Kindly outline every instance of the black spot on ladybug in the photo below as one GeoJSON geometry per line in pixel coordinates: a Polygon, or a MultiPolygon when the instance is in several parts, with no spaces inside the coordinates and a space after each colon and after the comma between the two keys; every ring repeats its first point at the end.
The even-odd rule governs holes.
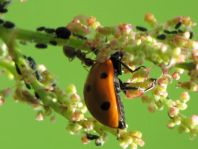
{"type": "Polygon", "coordinates": [[[146,32],[148,30],[144,27],[140,26],[136,26],[136,29],[143,32],[146,32]]]}
{"type": "Polygon", "coordinates": [[[46,28],[43,26],[39,27],[35,30],[40,31],[44,31],[46,28]]]}
{"type": "Polygon", "coordinates": [[[58,38],[67,39],[69,38],[71,34],[70,30],[69,30],[65,27],[58,27],[55,31],[56,35],[58,38]]]}
{"type": "Polygon", "coordinates": [[[100,107],[103,111],[107,111],[110,107],[110,102],[106,101],[104,102],[100,105],[100,107]]]}
{"type": "Polygon", "coordinates": [[[102,72],[100,75],[100,78],[103,79],[107,78],[108,76],[106,72],[102,72]]]}
{"type": "Polygon", "coordinates": [[[90,92],[91,90],[91,86],[89,84],[85,86],[87,87],[85,88],[86,90],[86,92],[90,92]]]}
{"type": "Polygon", "coordinates": [[[57,45],[57,42],[54,40],[52,40],[48,42],[52,45],[55,46],[57,45]]]}
{"type": "Polygon", "coordinates": [[[4,23],[4,22],[1,18],[0,21],[0,25],[4,23]]]}
{"type": "Polygon", "coordinates": [[[157,39],[162,40],[166,39],[166,35],[165,34],[161,34],[156,37],[157,39]]]}
{"type": "Polygon", "coordinates": [[[15,24],[9,21],[5,21],[3,25],[5,28],[10,29],[15,27],[15,24]]]}
{"type": "Polygon", "coordinates": [[[38,43],[34,46],[37,48],[43,49],[47,48],[47,45],[42,43],[38,43]]]}

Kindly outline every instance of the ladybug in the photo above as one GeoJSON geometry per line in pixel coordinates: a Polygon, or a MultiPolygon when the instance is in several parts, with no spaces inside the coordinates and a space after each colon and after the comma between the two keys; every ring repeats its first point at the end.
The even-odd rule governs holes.
{"type": "MultiPolygon", "coordinates": [[[[93,116],[101,123],[106,126],[113,128],[122,129],[126,128],[124,109],[119,93],[122,91],[126,94],[127,89],[128,90],[138,90],[138,88],[129,86],[129,83],[124,83],[117,77],[122,74],[122,66],[124,67],[132,73],[145,66],[141,66],[134,70],[132,70],[125,64],[121,61],[123,53],[121,52],[116,52],[108,59],[104,62],[102,63],[96,62],[92,67],[89,72],[87,79],[84,86],[84,97],[85,103],[88,109],[93,116]]],[[[153,88],[154,84],[147,89],[144,90],[146,91],[150,89],[153,88]]]]}

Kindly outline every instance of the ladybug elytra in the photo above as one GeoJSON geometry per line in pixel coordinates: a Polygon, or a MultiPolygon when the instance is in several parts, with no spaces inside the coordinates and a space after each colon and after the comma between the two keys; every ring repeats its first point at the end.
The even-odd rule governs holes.
{"type": "MultiPolygon", "coordinates": [[[[129,86],[129,83],[124,83],[117,77],[122,74],[122,66],[124,67],[132,73],[144,66],[141,66],[134,70],[132,70],[125,64],[121,61],[122,57],[122,53],[120,52],[116,52],[116,53],[112,55],[109,59],[102,63],[96,62],[92,67],[88,75],[84,88],[84,93],[85,105],[86,103],[88,109],[95,118],[101,123],[109,127],[114,128],[124,129],[126,126],[125,119],[124,110],[119,93],[122,91],[126,94],[127,89],[128,90],[138,90],[138,88],[129,86]]],[[[154,87],[155,78],[154,80],[153,78],[153,82],[151,86],[144,91],[146,91],[154,87]]]]}

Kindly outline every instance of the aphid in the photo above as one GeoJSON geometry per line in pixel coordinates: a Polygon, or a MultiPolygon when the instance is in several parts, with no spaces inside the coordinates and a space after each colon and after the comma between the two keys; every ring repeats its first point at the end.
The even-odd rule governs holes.
{"type": "Polygon", "coordinates": [[[136,26],[136,29],[143,32],[147,32],[147,28],[140,26],[136,26]]]}
{"type": "MultiPolygon", "coordinates": [[[[119,94],[122,90],[126,95],[126,90],[138,90],[138,88],[129,86],[131,84],[125,83],[124,83],[117,77],[122,74],[122,66],[124,67],[132,73],[136,71],[142,67],[138,67],[138,68],[134,70],[131,70],[128,66],[121,61],[122,59],[122,53],[120,52],[116,52],[116,53],[112,55],[109,59],[102,63],[96,62],[92,67],[89,73],[86,81],[84,87],[84,95],[85,103],[87,107],[91,113],[98,121],[107,126],[113,128],[118,128],[123,129],[126,127],[125,120],[124,110],[119,94]]],[[[154,83],[153,81],[152,86],[144,90],[146,91],[154,87],[154,83]]]]}
{"type": "Polygon", "coordinates": [[[30,84],[29,84],[25,82],[24,82],[27,89],[31,89],[31,88],[30,84]]]}
{"type": "Polygon", "coordinates": [[[65,27],[59,27],[57,28],[56,28],[55,32],[57,37],[60,38],[64,39],[68,39],[69,38],[71,34],[70,30],[65,27]]]}
{"type": "Polygon", "coordinates": [[[0,21],[0,25],[4,23],[4,22],[1,18],[0,21]]]}
{"type": "Polygon", "coordinates": [[[5,8],[10,2],[10,0],[5,1],[7,0],[3,1],[0,1],[0,13],[6,13],[8,11],[7,8],[5,8]]]}
{"type": "Polygon", "coordinates": [[[87,133],[86,136],[89,140],[95,140],[99,138],[99,136],[97,135],[87,133]]]}
{"type": "Polygon", "coordinates": [[[40,97],[38,93],[36,91],[35,93],[35,97],[38,99],[40,99],[40,97]]]}
{"type": "Polygon", "coordinates": [[[77,37],[78,38],[83,40],[87,40],[87,37],[83,36],[78,34],[72,33],[72,35],[77,37]]]}
{"type": "Polygon", "coordinates": [[[55,29],[51,28],[45,28],[45,30],[44,31],[49,34],[51,34],[55,32],[55,29]]]}
{"type": "Polygon", "coordinates": [[[70,59],[71,59],[71,60],[75,58],[76,54],[76,52],[75,48],[68,46],[64,46],[63,49],[64,55],[70,59]]]}
{"type": "Polygon", "coordinates": [[[6,13],[8,10],[6,8],[2,8],[0,5],[0,13],[6,13]]]}
{"type": "Polygon", "coordinates": [[[18,65],[15,63],[15,67],[18,74],[21,75],[22,74],[20,69],[18,65]]]}
{"type": "Polygon", "coordinates": [[[52,45],[55,46],[57,45],[57,42],[54,40],[52,40],[48,42],[52,45]]]}
{"type": "Polygon", "coordinates": [[[66,56],[71,60],[72,60],[76,57],[80,59],[86,66],[92,66],[94,63],[95,62],[91,59],[86,57],[86,53],[85,53],[78,49],[76,50],[75,48],[68,46],[64,46],[63,49],[64,55],[66,56]]]}
{"type": "Polygon", "coordinates": [[[156,37],[157,39],[162,40],[166,39],[166,35],[165,34],[161,34],[156,37]]]}
{"type": "Polygon", "coordinates": [[[35,30],[40,31],[44,31],[45,29],[45,27],[43,26],[39,27],[35,30]]]}
{"type": "Polygon", "coordinates": [[[5,21],[3,24],[4,27],[8,29],[11,29],[15,27],[15,24],[9,21],[5,21]]]}
{"type": "Polygon", "coordinates": [[[31,57],[26,57],[26,59],[30,67],[34,70],[36,70],[36,64],[35,60],[31,57]]]}
{"type": "Polygon", "coordinates": [[[37,48],[43,49],[47,48],[47,45],[43,43],[38,43],[34,46],[37,48]]]}
{"type": "Polygon", "coordinates": [[[169,34],[177,34],[178,32],[179,31],[173,30],[174,31],[164,30],[164,33],[169,34]]]}
{"type": "Polygon", "coordinates": [[[194,35],[194,34],[191,30],[189,39],[192,39],[194,35]]]}
{"type": "Polygon", "coordinates": [[[175,29],[179,29],[181,26],[182,24],[183,23],[179,22],[175,25],[175,29]]]}

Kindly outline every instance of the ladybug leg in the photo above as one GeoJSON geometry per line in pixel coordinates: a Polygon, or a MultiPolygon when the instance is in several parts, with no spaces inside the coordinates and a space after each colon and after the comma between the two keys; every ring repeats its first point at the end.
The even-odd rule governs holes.
{"type": "Polygon", "coordinates": [[[121,65],[125,67],[129,72],[133,73],[137,71],[142,68],[147,68],[144,66],[140,66],[138,67],[134,70],[133,70],[127,65],[121,61],[120,60],[121,65]]]}
{"type": "Polygon", "coordinates": [[[137,87],[127,86],[131,84],[129,83],[124,82],[124,84],[119,78],[120,88],[126,95],[126,91],[129,90],[138,90],[138,88],[137,87]]]}
{"type": "MultiPolygon", "coordinates": [[[[126,95],[126,91],[129,90],[140,90],[140,88],[131,86],[128,86],[131,84],[129,83],[124,82],[124,84],[119,78],[120,86],[121,89],[126,95]]],[[[152,83],[151,86],[147,87],[149,88],[144,89],[144,92],[148,91],[154,88],[156,84],[156,79],[152,78],[151,79],[152,83]]]]}

